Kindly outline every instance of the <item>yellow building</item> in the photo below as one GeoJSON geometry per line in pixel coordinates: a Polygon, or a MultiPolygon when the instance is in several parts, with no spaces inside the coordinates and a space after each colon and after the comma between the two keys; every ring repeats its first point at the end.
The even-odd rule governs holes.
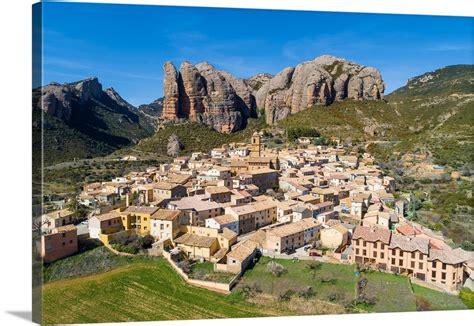
{"type": "Polygon", "coordinates": [[[121,211],[120,214],[122,224],[125,230],[130,230],[134,229],[138,235],[146,235],[150,234],[151,226],[150,221],[152,215],[160,209],[158,207],[140,206],[130,206],[121,211]]]}

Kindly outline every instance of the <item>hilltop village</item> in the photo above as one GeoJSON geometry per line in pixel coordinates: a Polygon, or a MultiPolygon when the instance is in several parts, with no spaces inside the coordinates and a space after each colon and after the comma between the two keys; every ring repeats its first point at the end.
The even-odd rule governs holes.
{"type": "Polygon", "coordinates": [[[130,237],[152,239],[147,254],[164,256],[181,275],[186,275],[186,261],[199,261],[213,264],[213,272],[236,275],[235,280],[261,255],[276,258],[306,260],[355,265],[410,277],[412,281],[455,294],[462,286],[474,289],[474,254],[459,248],[452,249],[441,235],[408,219],[407,214],[410,200],[394,198],[396,186],[393,178],[385,176],[369,154],[352,152],[350,147],[337,144],[333,146],[313,145],[310,138],[299,138],[297,149],[265,149],[261,134],[254,133],[249,143],[233,143],[214,149],[209,153],[194,152],[189,156],[176,157],[172,162],[149,168],[143,172],[133,172],[106,182],[86,184],[78,197],[79,202],[93,212],[80,224],[71,210],[66,208],[46,213],[41,217],[42,233],[38,251],[47,263],[72,255],[78,251],[78,238],[85,237],[96,239],[118,253],[130,237]]]}

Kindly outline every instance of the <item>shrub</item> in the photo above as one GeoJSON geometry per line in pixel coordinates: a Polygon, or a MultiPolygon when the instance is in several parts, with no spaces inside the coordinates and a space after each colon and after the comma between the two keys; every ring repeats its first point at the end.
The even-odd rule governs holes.
{"type": "Polygon", "coordinates": [[[462,288],[459,295],[464,304],[470,309],[474,309],[474,292],[467,288],[462,288]]]}
{"type": "Polygon", "coordinates": [[[280,264],[277,263],[273,261],[270,261],[267,265],[267,270],[275,276],[279,277],[287,272],[286,268],[285,268],[280,264]]]}
{"type": "Polygon", "coordinates": [[[244,284],[242,288],[242,292],[244,296],[245,297],[247,298],[255,296],[257,293],[261,293],[262,291],[260,287],[257,283],[250,283],[248,284],[244,284]]]}
{"type": "Polygon", "coordinates": [[[315,295],[315,294],[311,286],[308,286],[298,291],[297,294],[299,297],[307,299],[315,295]]]}
{"type": "Polygon", "coordinates": [[[282,301],[289,301],[291,298],[295,293],[293,290],[288,290],[284,292],[279,295],[279,300],[282,301]]]}

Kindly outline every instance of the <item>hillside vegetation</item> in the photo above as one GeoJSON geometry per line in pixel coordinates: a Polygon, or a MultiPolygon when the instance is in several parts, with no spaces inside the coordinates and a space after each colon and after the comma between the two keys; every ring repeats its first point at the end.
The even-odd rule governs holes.
{"type": "Polygon", "coordinates": [[[104,94],[99,98],[90,98],[87,102],[80,104],[74,99],[71,119],[67,120],[59,118],[49,114],[44,114],[36,105],[41,97],[41,88],[33,90],[33,150],[35,155],[41,155],[40,149],[43,145],[43,157],[45,165],[81,159],[107,155],[120,148],[134,144],[140,140],[153,134],[155,128],[142,117],[139,111],[130,109],[114,101],[104,94]]]}

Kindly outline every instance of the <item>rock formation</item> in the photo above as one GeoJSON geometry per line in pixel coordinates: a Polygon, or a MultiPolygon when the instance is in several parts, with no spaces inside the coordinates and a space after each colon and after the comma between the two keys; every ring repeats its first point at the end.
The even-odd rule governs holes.
{"type": "Polygon", "coordinates": [[[267,123],[271,124],[286,117],[290,114],[295,113],[315,105],[328,105],[333,102],[348,98],[358,100],[378,100],[383,98],[384,88],[384,83],[378,70],[374,68],[364,66],[331,56],[322,56],[313,60],[302,63],[293,68],[289,67],[284,69],[259,88],[256,94],[256,107],[265,109],[267,123]]]}
{"type": "Polygon", "coordinates": [[[222,71],[217,70],[213,66],[206,62],[194,65],[186,61],[181,64],[178,73],[171,62],[165,62],[164,67],[165,74],[164,87],[164,105],[162,117],[166,120],[172,120],[183,118],[204,123],[223,133],[230,133],[242,129],[245,125],[247,118],[256,116],[255,101],[251,88],[242,80],[222,71]]]}
{"type": "Polygon", "coordinates": [[[84,106],[87,102],[93,98],[101,101],[106,105],[110,104],[116,106],[127,109],[131,112],[136,111],[135,107],[123,99],[113,88],[109,88],[103,91],[102,86],[96,77],[91,77],[80,81],[72,83],[61,84],[53,82],[41,88],[41,95],[38,101],[35,105],[46,113],[59,118],[65,121],[70,121],[73,117],[74,108],[79,108],[84,106]]]}
{"type": "Polygon", "coordinates": [[[164,97],[162,117],[166,119],[175,119],[178,115],[179,101],[178,78],[176,69],[171,62],[166,62],[164,65],[164,93],[166,96],[164,97]]]}
{"type": "Polygon", "coordinates": [[[245,80],[245,83],[255,92],[256,92],[267,82],[273,77],[273,75],[266,73],[262,73],[255,75],[245,80]]]}

